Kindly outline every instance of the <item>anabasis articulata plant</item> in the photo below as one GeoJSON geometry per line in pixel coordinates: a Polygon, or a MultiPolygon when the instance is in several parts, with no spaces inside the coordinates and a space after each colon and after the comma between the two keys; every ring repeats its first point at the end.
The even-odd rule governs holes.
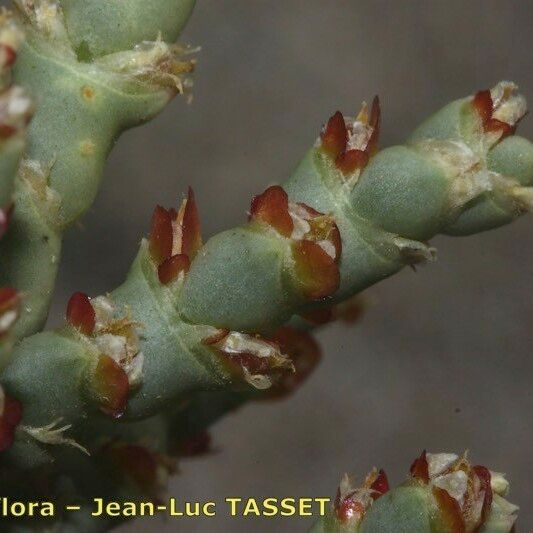
{"type": "MultiPolygon", "coordinates": [[[[21,500],[51,499],[58,503],[79,502],[82,511],[41,520],[6,520],[6,528],[100,531],[111,527],[112,521],[91,519],[87,508],[94,497],[133,501],[159,498],[178,457],[208,450],[208,425],[246,401],[284,397],[296,389],[317,365],[321,354],[309,330],[330,321],[359,314],[354,298],[362,290],[410,265],[434,260],[436,251],[427,242],[437,234],[468,235],[508,224],[533,207],[533,144],[514,133],[526,110],[526,100],[509,80],[450,103],[424,122],[404,144],[380,150],[381,106],[377,97],[352,117],[337,112],[326,122],[291,178],[252,197],[247,222],[204,241],[193,189],[176,207],[155,207],[148,238],[144,239],[124,283],[106,295],[92,297],[77,291],[67,303],[65,327],[42,333],[54,287],[64,231],[86,212],[96,196],[106,158],[120,133],[157,115],[174,95],[188,92],[194,63],[190,47],[174,44],[193,9],[193,0],[61,0],[16,0],[13,12],[1,15],[0,54],[3,88],[0,98],[0,357],[0,461],[3,494],[21,500]]],[[[414,465],[410,482],[389,492],[385,473],[373,471],[360,490],[343,481],[331,516],[318,527],[330,531],[508,532],[512,526],[516,510],[501,497],[503,478],[455,456],[424,454],[414,465]]]]}

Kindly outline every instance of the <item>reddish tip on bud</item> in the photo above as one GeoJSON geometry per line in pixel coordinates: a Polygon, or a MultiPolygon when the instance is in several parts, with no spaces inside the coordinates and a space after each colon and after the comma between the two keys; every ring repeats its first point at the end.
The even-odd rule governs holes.
{"type": "Polygon", "coordinates": [[[321,134],[322,148],[334,158],[337,158],[341,153],[345,152],[347,146],[348,134],[344,118],[341,112],[337,111],[328,121],[328,122],[321,134]]]}
{"type": "Polygon", "coordinates": [[[426,454],[426,450],[424,450],[420,456],[416,459],[415,459],[410,468],[410,472],[412,477],[421,481],[425,483],[429,483],[429,469],[426,454]]]}
{"type": "Polygon", "coordinates": [[[0,287],[0,313],[2,313],[13,308],[17,307],[20,300],[20,295],[18,291],[10,287],[0,287]]]}
{"type": "Polygon", "coordinates": [[[149,245],[150,255],[158,267],[159,278],[162,283],[170,283],[180,272],[188,270],[191,261],[195,256],[202,245],[200,226],[200,220],[193,190],[189,186],[187,198],[182,202],[179,212],[175,208],[166,209],[157,205],[152,217],[152,226],[149,245]]]}
{"type": "Polygon", "coordinates": [[[484,497],[481,515],[481,523],[484,523],[488,518],[490,511],[492,503],[493,495],[491,484],[491,473],[487,468],[483,466],[478,465],[471,468],[480,481],[482,489],[484,492],[484,497]]]}
{"type": "Polygon", "coordinates": [[[94,331],[96,319],[94,310],[87,295],[80,292],[76,292],[71,297],[68,303],[66,316],[67,320],[71,325],[79,330],[84,335],[90,336],[94,331]]]}
{"type": "Polygon", "coordinates": [[[324,298],[331,295],[338,289],[340,282],[340,275],[338,267],[334,259],[324,251],[320,245],[314,242],[307,240],[293,242],[292,249],[293,256],[295,263],[295,273],[303,292],[307,298],[315,300],[324,298]]]}
{"type": "Polygon", "coordinates": [[[291,359],[295,369],[293,373],[284,373],[279,380],[265,395],[265,399],[281,399],[286,397],[295,392],[307,379],[312,373],[318,365],[321,359],[321,351],[319,345],[310,333],[289,327],[283,327],[278,329],[272,339],[275,342],[279,345],[281,352],[291,359]]]}
{"type": "Polygon", "coordinates": [[[188,190],[188,195],[183,216],[182,227],[182,248],[181,253],[187,255],[192,260],[195,256],[202,245],[201,231],[199,214],[193,190],[190,186],[188,190]]]}
{"type": "Polygon", "coordinates": [[[190,265],[190,261],[188,256],[184,254],[178,254],[166,260],[158,267],[158,276],[161,283],[166,285],[176,279],[181,272],[188,272],[190,265]]]}
{"type": "Polygon", "coordinates": [[[328,122],[321,135],[323,150],[334,158],[336,167],[345,175],[353,174],[357,171],[363,171],[370,159],[377,151],[381,124],[381,112],[379,98],[375,95],[369,116],[365,103],[356,119],[347,123],[341,113],[337,112],[328,122]],[[365,130],[366,135],[361,135],[360,128],[365,130]]]}
{"type": "Polygon", "coordinates": [[[383,469],[380,469],[375,480],[373,482],[370,487],[371,490],[374,491],[371,496],[375,500],[384,494],[389,491],[389,484],[387,476],[383,469]]]}
{"type": "Polygon", "coordinates": [[[113,359],[106,355],[100,355],[97,366],[91,380],[91,392],[100,405],[101,411],[114,418],[118,418],[122,416],[126,408],[129,391],[129,382],[127,374],[119,364],[113,359]]]}
{"type": "Polygon", "coordinates": [[[376,95],[373,100],[371,110],[369,121],[369,126],[373,127],[372,128],[372,133],[370,138],[367,144],[366,151],[370,157],[377,151],[378,147],[381,125],[381,110],[379,97],[376,95]]]}
{"type": "Polygon", "coordinates": [[[4,43],[0,43],[0,67],[6,69],[4,68],[9,68],[13,66],[17,58],[17,54],[15,50],[10,46],[4,43]]]}
{"type": "Polygon", "coordinates": [[[180,457],[196,457],[205,455],[211,452],[211,445],[212,441],[211,436],[205,429],[179,443],[177,452],[180,457]]]}
{"type": "Polygon", "coordinates": [[[477,93],[474,97],[472,104],[478,113],[480,117],[482,123],[484,128],[492,117],[493,109],[493,102],[490,90],[482,90],[477,93]]]}
{"type": "Polygon", "coordinates": [[[490,90],[481,90],[473,97],[472,105],[479,115],[485,132],[495,132],[500,133],[500,140],[515,133],[517,124],[512,125],[494,118],[492,117],[494,109],[494,105],[490,90]]]}
{"type": "Polygon", "coordinates": [[[466,533],[466,528],[459,502],[454,498],[444,489],[434,486],[432,491],[441,515],[442,521],[445,526],[445,530],[451,533],[466,533]]]}
{"type": "Polygon", "coordinates": [[[288,195],[281,186],[270,186],[266,191],[252,199],[250,211],[250,220],[259,220],[273,227],[283,236],[288,237],[292,234],[293,228],[293,222],[289,212],[289,206],[288,195]]]}
{"type": "Polygon", "coordinates": [[[151,230],[149,242],[149,248],[152,259],[159,265],[164,261],[171,257],[172,252],[173,236],[172,219],[171,212],[158,205],[155,209],[152,218],[151,230]]]}
{"type": "Polygon", "coordinates": [[[11,218],[13,207],[12,203],[11,205],[4,209],[0,208],[0,240],[4,236],[8,229],[11,218]]]}
{"type": "Polygon", "coordinates": [[[364,169],[368,163],[369,159],[369,154],[365,151],[353,149],[342,153],[337,157],[335,162],[338,169],[344,174],[348,174],[353,172],[359,169],[360,170],[364,169]]]}
{"type": "Polygon", "coordinates": [[[20,402],[10,397],[6,394],[4,394],[3,403],[3,409],[0,415],[0,452],[5,451],[11,447],[14,441],[15,431],[22,418],[22,406],[20,402]]]}

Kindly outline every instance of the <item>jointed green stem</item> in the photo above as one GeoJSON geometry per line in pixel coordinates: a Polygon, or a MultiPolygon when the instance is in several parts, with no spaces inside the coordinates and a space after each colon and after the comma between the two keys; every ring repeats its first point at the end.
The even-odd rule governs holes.
{"type": "MultiPolygon", "coordinates": [[[[183,441],[200,433],[218,417],[282,380],[280,390],[291,391],[316,363],[316,345],[283,326],[306,324],[371,285],[409,265],[433,259],[436,251],[426,242],[437,233],[466,235],[507,224],[533,206],[533,145],[512,133],[525,111],[525,100],[510,81],[449,104],[421,126],[405,144],[376,152],[380,125],[379,101],[375,100],[370,111],[364,106],[355,120],[336,112],[286,184],[272,187],[253,199],[248,223],[214,236],[202,247],[194,196],[191,190],[179,210],[156,208],[149,240],[144,240],[125,283],[105,297],[91,299],[78,292],[70,299],[65,328],[29,336],[44,325],[57,270],[63,232],[88,209],[96,195],[108,151],[123,130],[152,118],[185,83],[183,76],[192,66],[177,57],[186,50],[164,43],[177,37],[194,3],[190,0],[112,0],[108,2],[67,0],[62,2],[18,0],[19,22],[28,33],[15,72],[15,79],[39,96],[39,110],[30,128],[27,151],[15,185],[15,211],[8,237],[0,246],[0,281],[24,292],[23,314],[9,334],[20,341],[0,382],[0,466],[7,475],[6,491],[34,494],[39,486],[19,488],[16,478],[21,470],[44,476],[56,498],[64,496],[64,479],[72,480],[82,502],[104,487],[115,499],[154,495],[161,486],[159,475],[173,469],[167,455],[183,452],[183,441]]],[[[10,195],[8,182],[3,178],[0,199],[10,195]]],[[[0,157],[1,165],[15,166],[7,157],[0,157]]],[[[0,297],[0,319],[7,317],[0,297]]]]}
{"type": "Polygon", "coordinates": [[[352,167],[338,158],[352,150],[365,151],[378,127],[362,119],[340,124],[332,118],[317,145],[308,153],[284,188],[289,196],[279,187],[272,187],[252,202],[251,219],[246,225],[217,235],[200,248],[194,200],[190,193],[178,213],[157,208],[150,243],[144,241],[127,280],[106,299],[82,303],[68,327],[25,339],[16,349],[13,363],[2,376],[5,390],[24,404],[24,423],[33,427],[59,419],[77,430],[102,411],[129,419],[146,418],[199,392],[213,390],[242,390],[251,384],[259,388],[267,388],[276,375],[292,368],[280,349],[252,335],[269,335],[295,315],[338,302],[408,265],[432,257],[434,252],[424,241],[437,232],[458,231],[457,222],[481,205],[505,198],[496,213],[488,210],[476,215],[476,228],[482,229],[510,221],[526,210],[533,174],[533,146],[523,139],[506,136],[503,119],[518,121],[511,111],[516,108],[525,113],[525,103],[512,84],[504,83],[494,88],[491,115],[485,120],[479,110],[481,93],[447,107],[422,127],[427,139],[419,131],[407,145],[388,148],[352,167]],[[438,130],[447,119],[454,137],[438,140],[438,130]],[[332,152],[340,132],[344,153],[332,152]],[[512,114],[502,116],[501,108],[512,114]]]}

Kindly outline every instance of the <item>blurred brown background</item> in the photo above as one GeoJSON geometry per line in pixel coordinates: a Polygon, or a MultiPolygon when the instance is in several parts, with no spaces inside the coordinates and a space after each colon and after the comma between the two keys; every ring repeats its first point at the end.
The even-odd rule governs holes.
{"type": "MultiPolygon", "coordinates": [[[[205,236],[243,221],[252,195],[287,177],[332,111],[356,112],[361,100],[380,94],[384,115],[382,146],[400,142],[424,117],[448,101],[505,79],[514,79],[533,102],[533,7],[530,1],[268,0],[200,0],[183,39],[202,46],[191,107],[180,98],[152,124],[124,135],[110,158],[102,191],[92,211],[68,237],[52,322],[60,320],[68,295],[78,289],[94,295],[120,284],[146,230],[154,204],[176,204],[189,183],[194,185],[201,210],[205,236]]],[[[360,324],[350,329],[337,324],[319,333],[325,356],[320,369],[296,396],[283,404],[249,406],[218,424],[212,432],[218,453],[199,460],[182,462],[182,473],[172,482],[172,494],[182,499],[223,501],[224,496],[332,496],[345,469],[362,476],[374,465],[383,466],[395,484],[404,479],[411,461],[423,448],[433,451],[470,450],[473,460],[507,473],[512,482],[512,501],[522,506],[519,531],[533,531],[532,496],[532,321],[533,217],[525,218],[512,226],[467,239],[437,238],[434,242],[439,250],[439,261],[414,273],[409,269],[368,292],[375,303],[360,324]]],[[[123,527],[123,531],[183,531],[192,532],[305,531],[312,522],[289,519],[231,519],[224,510],[215,519],[162,522],[148,519],[123,527]]],[[[533,138],[533,119],[525,118],[520,133],[533,138]]]]}

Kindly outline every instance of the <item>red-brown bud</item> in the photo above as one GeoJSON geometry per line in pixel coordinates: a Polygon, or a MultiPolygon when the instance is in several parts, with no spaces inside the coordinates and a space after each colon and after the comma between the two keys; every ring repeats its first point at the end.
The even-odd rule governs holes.
{"type": "Polygon", "coordinates": [[[370,488],[373,492],[371,496],[374,500],[378,498],[389,491],[389,484],[387,476],[384,470],[380,469],[376,477],[370,486],[370,488]]]}
{"type": "Polygon", "coordinates": [[[161,283],[165,285],[168,284],[177,278],[181,272],[188,272],[190,265],[190,261],[187,255],[183,254],[178,254],[166,260],[158,267],[158,276],[161,283]]]}
{"type": "Polygon", "coordinates": [[[125,371],[115,360],[108,356],[102,354],[99,358],[95,371],[90,380],[90,393],[95,398],[99,405],[102,412],[114,418],[118,418],[122,416],[126,408],[130,387],[128,377],[125,371]]]}
{"type": "Polygon", "coordinates": [[[341,153],[345,152],[347,144],[348,136],[347,130],[344,118],[341,112],[337,111],[329,120],[321,134],[322,147],[328,154],[334,158],[337,158],[341,153]]]}
{"type": "Polygon", "coordinates": [[[451,533],[466,533],[466,529],[464,520],[459,502],[454,498],[444,489],[434,486],[433,486],[432,491],[441,515],[441,519],[446,528],[445,530],[451,533]]]}
{"type": "Polygon", "coordinates": [[[426,454],[426,450],[424,450],[420,456],[414,460],[410,468],[410,472],[412,477],[421,481],[426,484],[429,483],[429,469],[426,454]]]}
{"type": "Polygon", "coordinates": [[[71,297],[68,303],[66,317],[69,323],[83,334],[89,336],[93,334],[95,326],[95,312],[90,302],[89,298],[86,294],[79,292],[75,292],[71,297]]]}
{"type": "Polygon", "coordinates": [[[335,162],[338,169],[345,174],[349,174],[358,170],[363,170],[367,165],[369,160],[369,156],[366,151],[358,150],[353,149],[342,153],[337,157],[335,162]]]}
{"type": "Polygon", "coordinates": [[[271,226],[282,235],[286,237],[290,237],[294,227],[292,219],[289,213],[289,203],[287,193],[279,186],[270,186],[266,191],[259,195],[255,196],[252,200],[250,211],[250,220],[258,220],[271,226]]]}
{"type": "Polygon", "coordinates": [[[302,291],[307,298],[315,300],[324,298],[331,295],[338,289],[340,282],[340,274],[339,269],[334,259],[318,244],[309,240],[301,240],[293,243],[293,256],[295,264],[295,272],[302,291]]]}
{"type": "Polygon", "coordinates": [[[173,234],[171,213],[164,208],[158,205],[155,209],[152,218],[151,230],[149,244],[149,249],[153,260],[159,265],[164,261],[171,257],[172,252],[173,234]]]}

